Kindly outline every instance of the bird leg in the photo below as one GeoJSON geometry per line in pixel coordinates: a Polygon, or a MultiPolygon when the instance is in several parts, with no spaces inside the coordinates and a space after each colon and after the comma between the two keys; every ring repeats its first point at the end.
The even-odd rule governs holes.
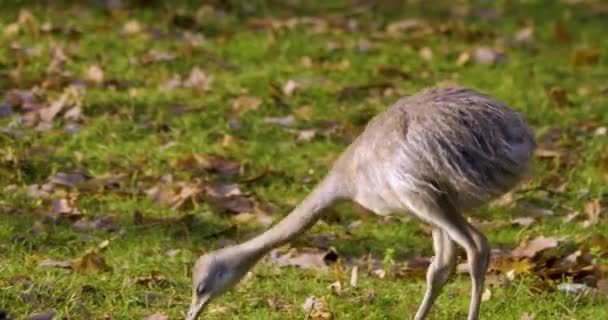
{"type": "Polygon", "coordinates": [[[432,232],[434,252],[435,252],[432,262],[427,271],[427,289],[423,300],[416,314],[415,319],[417,320],[421,320],[425,318],[438,295],[445,284],[454,271],[456,264],[456,247],[454,242],[448,237],[447,233],[438,228],[434,228],[432,232]]]}
{"type": "Polygon", "coordinates": [[[478,317],[483,289],[485,275],[487,271],[490,255],[490,249],[488,241],[486,237],[469,224],[467,224],[471,235],[475,244],[475,248],[470,253],[467,249],[467,254],[472,282],[471,300],[469,310],[469,320],[477,319],[478,317]]]}
{"type": "Polygon", "coordinates": [[[411,211],[421,219],[444,231],[450,239],[465,249],[470,270],[472,285],[470,302],[468,320],[477,320],[479,317],[479,313],[485,275],[488,267],[490,249],[488,241],[483,234],[478,231],[470,224],[463,217],[449,199],[442,197],[438,197],[435,199],[411,199],[410,206],[411,211]]]}

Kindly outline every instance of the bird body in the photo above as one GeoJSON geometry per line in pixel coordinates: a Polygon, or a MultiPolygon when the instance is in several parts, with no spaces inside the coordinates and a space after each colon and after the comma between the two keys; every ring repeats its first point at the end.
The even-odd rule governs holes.
{"type": "Polygon", "coordinates": [[[332,170],[343,171],[342,176],[351,178],[348,184],[356,202],[379,214],[393,214],[407,211],[408,205],[403,203],[405,195],[432,197],[438,194],[444,194],[462,210],[476,206],[504,193],[525,175],[534,145],[533,135],[521,117],[503,104],[473,90],[462,88],[431,88],[412,96],[401,99],[371,120],[362,134],[353,142],[336,162],[332,170]]]}
{"type": "Polygon", "coordinates": [[[489,244],[485,237],[464,219],[462,212],[482,204],[506,192],[526,176],[535,146],[532,132],[521,116],[505,105],[471,89],[457,88],[432,88],[399,100],[370,121],[364,131],[338,158],[327,175],[312,192],[286,217],[264,233],[244,243],[213,252],[199,258],[193,270],[193,301],[187,319],[194,320],[209,300],[235,285],[258,260],[272,249],[286,243],[312,226],[322,215],[324,209],[340,199],[352,200],[380,215],[411,213],[431,226],[435,255],[427,273],[427,290],[415,318],[424,319],[435,299],[455,268],[457,244],[465,249],[471,273],[472,285],[468,320],[478,319],[483,283],[489,259],[489,244]]]}

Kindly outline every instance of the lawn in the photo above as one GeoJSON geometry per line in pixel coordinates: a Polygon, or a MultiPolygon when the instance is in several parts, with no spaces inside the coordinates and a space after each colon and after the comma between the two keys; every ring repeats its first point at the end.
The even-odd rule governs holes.
{"type": "MultiPolygon", "coordinates": [[[[200,254],[251,238],[288,213],[311,191],[343,149],[362,131],[368,120],[399,98],[429,86],[457,84],[477,89],[506,103],[523,114],[534,129],[539,143],[532,178],[504,198],[470,213],[469,218],[488,234],[495,256],[481,310],[481,319],[608,319],[608,39],[606,35],[608,7],[600,1],[388,1],[208,1],[206,5],[177,1],[91,1],[85,2],[41,1],[36,4],[13,0],[0,2],[0,144],[0,309],[17,319],[52,311],[57,319],[179,319],[185,317],[191,298],[191,266],[200,254]],[[516,247],[529,253],[520,257],[512,253],[516,247]],[[529,248],[536,238],[542,248],[529,248]]],[[[412,317],[425,291],[424,268],[433,251],[428,228],[412,219],[378,217],[350,203],[337,205],[303,237],[260,262],[241,285],[212,303],[204,319],[402,319],[412,317]],[[302,306],[311,295],[323,302],[307,312],[302,306]],[[356,287],[350,283],[354,265],[359,266],[356,287]],[[303,250],[312,254],[301,260],[303,250]]],[[[431,312],[430,319],[465,319],[471,285],[468,275],[461,270],[446,287],[431,312]]]]}

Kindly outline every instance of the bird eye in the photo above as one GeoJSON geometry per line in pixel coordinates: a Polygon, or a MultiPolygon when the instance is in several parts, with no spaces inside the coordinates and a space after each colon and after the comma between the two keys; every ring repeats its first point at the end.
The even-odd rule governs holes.
{"type": "Polygon", "coordinates": [[[206,288],[204,283],[200,283],[197,287],[196,291],[197,293],[197,295],[202,295],[206,292],[206,288]]]}

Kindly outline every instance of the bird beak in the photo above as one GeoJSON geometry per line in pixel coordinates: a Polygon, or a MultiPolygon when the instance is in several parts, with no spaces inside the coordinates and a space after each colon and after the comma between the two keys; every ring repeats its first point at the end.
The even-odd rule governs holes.
{"type": "Polygon", "coordinates": [[[196,320],[202,311],[209,301],[210,300],[210,296],[206,295],[207,296],[199,297],[195,297],[189,309],[187,317],[187,320],[196,320]]]}

